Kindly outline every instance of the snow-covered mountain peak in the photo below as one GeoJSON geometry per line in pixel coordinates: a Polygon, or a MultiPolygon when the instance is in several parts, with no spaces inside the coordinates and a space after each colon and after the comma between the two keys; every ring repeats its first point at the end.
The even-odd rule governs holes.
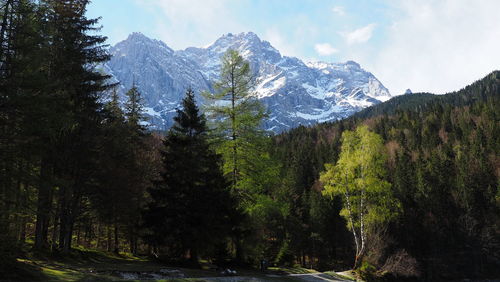
{"type": "Polygon", "coordinates": [[[320,70],[329,69],[350,69],[355,71],[358,70],[362,70],[364,71],[361,67],[359,63],[358,63],[354,61],[350,60],[343,63],[333,63],[329,62],[317,61],[307,62],[306,64],[308,67],[320,70]]]}
{"type": "Polygon", "coordinates": [[[233,49],[239,51],[245,59],[249,60],[256,56],[260,58],[267,58],[275,60],[281,59],[281,55],[278,50],[273,47],[268,41],[262,40],[253,32],[241,32],[243,33],[235,34],[229,33],[224,35],[218,39],[212,44],[206,48],[208,52],[221,55],[229,49],[233,49]]]}
{"type": "Polygon", "coordinates": [[[169,55],[174,53],[174,50],[172,49],[163,42],[159,40],[152,39],[139,32],[134,32],[129,35],[126,40],[119,42],[110,49],[112,54],[118,51],[118,52],[122,49],[136,49],[140,52],[151,50],[155,50],[157,49],[161,50],[165,53],[169,54],[169,55]]]}
{"type": "Polygon", "coordinates": [[[151,39],[144,35],[143,33],[139,32],[134,32],[130,34],[125,41],[151,41],[154,39],[151,39]]]}
{"type": "Polygon", "coordinates": [[[350,60],[346,62],[345,61],[345,65],[349,66],[350,67],[359,69],[361,68],[359,63],[358,63],[354,61],[350,60]]]}
{"type": "Polygon", "coordinates": [[[282,56],[268,41],[261,40],[253,31],[235,34],[225,34],[210,45],[203,48],[189,47],[184,50],[174,51],[161,41],[151,39],[139,33],[132,34],[125,40],[111,47],[112,59],[104,68],[126,87],[121,88],[122,94],[134,79],[146,102],[146,110],[153,128],[161,129],[168,128],[172,122],[172,117],[187,88],[191,87],[197,94],[207,90],[212,91],[213,82],[218,80],[221,66],[221,56],[229,49],[237,50],[249,62],[256,79],[255,95],[267,106],[271,116],[264,125],[266,129],[278,132],[292,128],[301,124],[306,125],[343,118],[366,107],[386,100],[391,97],[387,89],[369,72],[352,60],[344,63],[314,62],[305,63],[298,58],[282,56]]]}
{"type": "Polygon", "coordinates": [[[327,68],[329,67],[328,63],[320,61],[309,61],[311,62],[306,62],[306,65],[311,68],[314,68],[320,70],[327,68]]]}

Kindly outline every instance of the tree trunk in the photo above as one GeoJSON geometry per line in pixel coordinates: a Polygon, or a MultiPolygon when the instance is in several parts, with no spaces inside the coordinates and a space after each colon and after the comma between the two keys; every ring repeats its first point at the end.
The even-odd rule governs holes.
{"type": "Polygon", "coordinates": [[[197,248],[191,248],[190,251],[190,260],[191,264],[196,265],[198,265],[198,253],[196,249],[197,248]]]}
{"type": "Polygon", "coordinates": [[[68,187],[60,187],[59,193],[59,197],[58,202],[60,207],[59,216],[60,221],[59,236],[59,248],[62,252],[66,252],[68,250],[67,245],[67,236],[69,224],[68,197],[68,187]]]}
{"type": "Polygon", "coordinates": [[[138,253],[138,245],[139,239],[136,235],[135,237],[134,244],[134,253],[132,254],[137,255],[138,253]]]}
{"type": "Polygon", "coordinates": [[[351,227],[351,231],[353,235],[356,249],[355,260],[354,264],[353,269],[356,269],[358,262],[360,251],[360,245],[362,245],[363,244],[359,242],[360,240],[358,237],[358,235],[354,226],[351,203],[350,202],[350,197],[348,192],[346,188],[345,196],[346,198],[346,204],[349,216],[349,220],[351,227]]]}
{"type": "Polygon", "coordinates": [[[131,233],[129,234],[130,240],[130,252],[134,255],[138,254],[137,253],[137,249],[138,243],[137,244],[138,239],[134,231],[134,228],[131,228],[129,232],[131,233]]]}
{"type": "MultiPolygon", "coordinates": [[[[360,236],[361,245],[358,251],[357,251],[354,269],[358,266],[359,262],[360,261],[361,261],[364,254],[365,247],[366,241],[366,232],[364,222],[365,213],[364,212],[365,204],[364,199],[365,201],[365,191],[366,189],[364,185],[361,190],[360,205],[360,231],[359,238],[360,236]]],[[[364,171],[365,169],[362,165],[361,170],[361,178],[364,179],[364,171]]],[[[361,151],[364,151],[364,147],[363,150],[361,151]]]]}
{"type": "Polygon", "coordinates": [[[38,193],[37,211],[35,233],[35,242],[34,247],[39,250],[42,249],[46,249],[48,246],[47,239],[49,223],[50,213],[52,206],[52,192],[50,172],[50,166],[48,161],[44,158],[41,163],[40,168],[40,181],[38,193]]]}
{"type": "MultiPolygon", "coordinates": [[[[77,228],[76,235],[76,244],[77,246],[81,246],[82,245],[81,242],[81,224],[79,224],[75,227],[77,228]]],[[[84,236],[85,238],[85,235],[84,236]]]]}
{"type": "MultiPolygon", "coordinates": [[[[8,22],[9,14],[10,13],[9,9],[12,5],[13,0],[7,0],[5,3],[2,20],[2,22],[0,26],[0,62],[2,61],[4,54],[4,40],[6,31],[8,26],[8,22]]],[[[0,70],[3,70],[3,66],[1,64],[0,66],[0,70]]]]}
{"type": "Polygon", "coordinates": [[[129,247],[130,253],[134,254],[134,250],[133,237],[131,233],[129,235],[129,247]]]}
{"type": "Polygon", "coordinates": [[[18,209],[21,210],[21,214],[19,224],[17,238],[20,243],[24,243],[26,239],[26,226],[28,218],[26,214],[26,210],[28,203],[28,192],[26,186],[23,182],[19,181],[19,186],[20,200],[19,202],[18,209]]]}
{"type": "MultiPolygon", "coordinates": [[[[236,125],[235,114],[236,116],[235,109],[235,94],[234,92],[235,90],[233,85],[232,90],[232,100],[231,98],[232,106],[231,122],[232,130],[233,150],[233,189],[236,185],[237,181],[237,175],[238,171],[237,166],[237,148],[236,141],[237,137],[236,132],[236,125]]],[[[232,83],[234,86],[234,82],[232,77],[232,83]]]]}
{"type": "Polygon", "coordinates": [[[107,251],[110,252],[111,252],[112,248],[111,245],[112,247],[112,236],[111,231],[112,233],[110,226],[107,226],[107,251]]]}
{"type": "Polygon", "coordinates": [[[92,242],[91,244],[93,237],[93,223],[91,219],[89,218],[87,225],[85,229],[86,231],[85,238],[85,242],[86,246],[84,247],[91,248],[92,246],[92,242]]]}
{"type": "Polygon", "coordinates": [[[236,259],[237,262],[241,263],[245,260],[244,259],[243,249],[240,238],[238,235],[235,239],[236,259]]]}
{"type": "Polygon", "coordinates": [[[76,217],[79,212],[80,203],[81,199],[81,187],[77,185],[82,181],[77,177],[75,177],[75,184],[66,188],[67,189],[62,189],[61,214],[60,241],[60,247],[63,253],[67,253],[71,250],[74,225],[76,217]]]}
{"type": "Polygon", "coordinates": [[[61,215],[60,235],[59,240],[60,249],[63,253],[67,253],[69,252],[71,248],[72,238],[73,225],[71,217],[71,215],[66,212],[65,213],[61,215]]]}
{"type": "Polygon", "coordinates": [[[98,219],[98,221],[96,229],[96,244],[95,248],[98,249],[100,249],[101,243],[101,224],[98,219]]]}
{"type": "Polygon", "coordinates": [[[118,230],[118,225],[115,221],[114,228],[114,253],[118,254],[119,252],[119,247],[118,230]]]}
{"type": "Polygon", "coordinates": [[[53,252],[56,251],[58,246],[57,241],[57,236],[58,232],[57,232],[60,225],[59,218],[59,205],[56,211],[56,215],[54,219],[54,221],[52,233],[51,245],[51,249],[53,252]]]}

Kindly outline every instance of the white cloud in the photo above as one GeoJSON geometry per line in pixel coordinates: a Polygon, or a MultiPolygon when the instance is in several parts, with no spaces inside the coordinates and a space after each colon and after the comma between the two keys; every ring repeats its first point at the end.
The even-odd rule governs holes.
{"type": "Polygon", "coordinates": [[[305,52],[303,51],[311,51],[311,42],[315,42],[317,37],[320,35],[320,30],[312,19],[303,13],[289,18],[283,22],[276,22],[272,19],[272,24],[267,25],[261,32],[258,28],[254,30],[261,38],[270,42],[275,48],[279,50],[282,55],[297,57],[302,58],[305,52]]]}
{"type": "Polygon", "coordinates": [[[277,28],[273,27],[271,27],[266,30],[262,36],[262,39],[266,40],[283,55],[290,56],[299,56],[300,54],[293,45],[289,43],[290,41],[285,38],[282,32],[280,32],[277,28]]]}
{"type": "Polygon", "coordinates": [[[367,42],[372,36],[374,28],[375,28],[376,24],[372,23],[357,29],[350,32],[347,32],[342,34],[346,40],[348,44],[352,44],[361,43],[367,42]]]}
{"type": "Polygon", "coordinates": [[[345,15],[345,8],[342,6],[336,6],[332,8],[332,12],[336,14],[336,15],[343,16],[345,15]]]}
{"type": "Polygon", "coordinates": [[[206,0],[202,1],[192,0],[135,0],[142,6],[155,12],[157,19],[157,24],[154,31],[166,44],[175,49],[179,49],[191,46],[203,46],[211,42],[225,33],[232,32],[236,33],[248,30],[240,24],[238,22],[231,10],[235,5],[230,5],[232,1],[228,0],[206,0]]]}
{"type": "Polygon", "coordinates": [[[414,92],[423,91],[437,93],[444,93],[457,90],[484,76],[493,70],[500,69],[500,31],[498,17],[500,9],[500,1],[494,0],[473,1],[463,0],[433,1],[411,0],[413,1],[397,1],[394,8],[397,17],[388,31],[388,37],[384,45],[377,47],[381,50],[376,54],[368,52],[359,56],[360,62],[377,76],[393,94],[402,94],[408,87],[414,92]]]}
{"type": "Polygon", "coordinates": [[[317,53],[322,56],[328,56],[338,52],[338,50],[334,48],[328,43],[319,43],[314,45],[314,47],[317,53]]]}

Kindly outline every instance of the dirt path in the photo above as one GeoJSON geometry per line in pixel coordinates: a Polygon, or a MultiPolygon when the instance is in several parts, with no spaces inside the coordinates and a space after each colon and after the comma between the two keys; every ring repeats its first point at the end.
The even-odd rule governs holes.
{"type": "Polygon", "coordinates": [[[247,276],[233,276],[231,277],[213,277],[199,278],[200,280],[207,281],[215,281],[232,282],[236,282],[249,281],[254,282],[267,281],[260,278],[247,276]]]}
{"type": "Polygon", "coordinates": [[[203,281],[214,281],[233,282],[252,281],[250,282],[271,281],[281,281],[286,280],[314,282],[335,281],[348,281],[350,280],[345,280],[334,278],[333,277],[323,273],[309,273],[307,274],[301,274],[279,275],[266,275],[266,277],[237,276],[227,277],[209,277],[197,278],[203,281]]]}
{"type": "Polygon", "coordinates": [[[320,273],[312,273],[308,274],[294,274],[288,275],[291,277],[298,278],[304,281],[313,282],[332,281],[350,281],[348,280],[343,280],[335,278],[326,274],[320,273]]]}

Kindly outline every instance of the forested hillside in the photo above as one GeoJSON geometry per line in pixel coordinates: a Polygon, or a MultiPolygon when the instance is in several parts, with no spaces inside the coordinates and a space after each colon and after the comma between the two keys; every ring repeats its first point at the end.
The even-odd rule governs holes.
{"type": "Polygon", "coordinates": [[[454,92],[442,95],[438,95],[426,93],[414,93],[395,97],[382,104],[367,108],[353,115],[351,118],[366,118],[381,115],[392,115],[398,111],[407,110],[411,110],[420,111],[428,109],[432,104],[439,103],[446,104],[450,106],[463,106],[470,105],[477,100],[483,100],[487,99],[487,96],[498,91],[495,81],[495,76],[497,75],[498,71],[491,73],[491,77],[487,77],[468,86],[459,91],[454,92]]]}
{"type": "MultiPolygon", "coordinates": [[[[366,125],[383,138],[388,155],[387,165],[387,178],[392,185],[393,194],[401,204],[400,214],[391,224],[379,228],[370,240],[372,246],[368,253],[367,262],[383,269],[395,271],[410,271],[428,279],[486,275],[497,272],[500,261],[499,218],[500,198],[499,186],[500,166],[499,158],[500,146],[500,72],[496,71],[479,81],[459,91],[440,96],[428,94],[405,95],[365,110],[343,121],[318,125],[310,128],[301,127],[284,134],[274,137],[274,155],[283,162],[282,176],[292,176],[296,190],[291,198],[299,205],[294,211],[305,211],[300,219],[301,225],[307,227],[308,244],[296,248],[315,256],[313,241],[330,246],[331,233],[314,229],[318,222],[314,217],[314,200],[320,196],[321,184],[317,181],[325,163],[335,163],[338,158],[342,132],[355,129],[358,125],[366,125]],[[402,265],[396,265],[399,258],[402,265]]],[[[329,228],[334,235],[348,231],[331,223],[321,224],[323,228],[329,228]]],[[[344,241],[343,247],[351,246],[349,241],[344,241]]]]}

